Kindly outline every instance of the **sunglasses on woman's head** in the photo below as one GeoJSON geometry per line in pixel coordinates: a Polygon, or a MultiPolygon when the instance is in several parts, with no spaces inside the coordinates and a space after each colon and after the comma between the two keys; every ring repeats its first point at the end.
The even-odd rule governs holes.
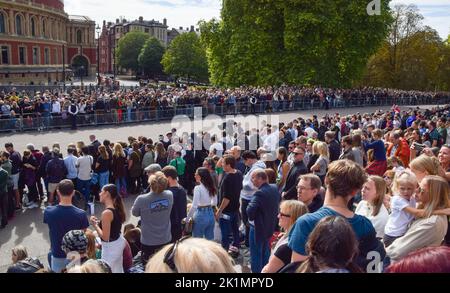
{"type": "Polygon", "coordinates": [[[179,244],[180,243],[185,240],[191,237],[192,236],[186,236],[176,241],[169,249],[165,254],[163,262],[167,265],[168,265],[170,269],[176,273],[178,273],[178,271],[175,264],[175,260],[174,260],[177,248],[179,244]]]}

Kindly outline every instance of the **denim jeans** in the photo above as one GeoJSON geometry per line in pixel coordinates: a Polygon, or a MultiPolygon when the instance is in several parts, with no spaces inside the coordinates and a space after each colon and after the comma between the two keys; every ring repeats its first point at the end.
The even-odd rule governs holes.
{"type": "Polygon", "coordinates": [[[84,180],[78,179],[77,184],[77,189],[84,197],[86,201],[86,202],[90,202],[90,180],[84,180]]]}
{"type": "Polygon", "coordinates": [[[263,267],[268,263],[270,255],[269,238],[263,242],[257,242],[256,239],[255,230],[254,226],[250,225],[250,255],[251,271],[254,273],[261,273],[263,267]]]}
{"type": "Polygon", "coordinates": [[[61,271],[65,268],[68,263],[68,260],[65,258],[57,258],[53,256],[51,256],[51,270],[56,273],[61,273],[61,271]]]}
{"type": "Polygon", "coordinates": [[[108,184],[109,182],[109,171],[105,171],[107,172],[99,173],[99,185],[100,189],[104,188],[102,187],[108,184]]]}
{"type": "Polygon", "coordinates": [[[208,240],[214,240],[214,232],[215,220],[213,210],[210,206],[206,208],[198,208],[194,215],[193,233],[192,231],[193,237],[202,238],[204,237],[208,240]]]}
{"type": "Polygon", "coordinates": [[[132,109],[131,108],[127,108],[127,122],[133,121],[132,120],[132,112],[131,114],[132,109]]]}
{"type": "Polygon", "coordinates": [[[234,234],[233,235],[233,246],[239,248],[240,244],[239,229],[239,215],[238,211],[237,211],[225,214],[231,218],[229,220],[222,218],[219,219],[219,223],[221,232],[222,246],[225,250],[229,250],[230,240],[230,233],[234,234]]]}
{"type": "Polygon", "coordinates": [[[126,191],[127,186],[126,183],[125,177],[120,177],[122,178],[117,178],[115,181],[116,186],[118,191],[121,192],[122,190],[122,189],[126,191]]]}

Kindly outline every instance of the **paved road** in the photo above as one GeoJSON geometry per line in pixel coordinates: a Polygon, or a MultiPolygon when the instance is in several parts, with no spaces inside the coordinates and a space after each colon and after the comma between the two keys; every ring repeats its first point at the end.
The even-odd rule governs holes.
{"type": "MultiPolygon", "coordinates": [[[[156,139],[160,133],[164,133],[172,127],[170,123],[165,122],[163,123],[151,123],[117,127],[116,126],[86,129],[74,131],[55,131],[42,133],[24,133],[5,135],[0,136],[0,149],[7,142],[13,142],[16,150],[22,151],[29,142],[34,143],[36,147],[40,148],[44,145],[51,145],[55,142],[59,142],[63,148],[69,143],[81,140],[88,142],[88,137],[91,133],[95,133],[100,140],[108,138],[112,141],[126,141],[127,137],[131,135],[136,137],[142,135],[156,139]]],[[[15,246],[21,244],[28,248],[29,255],[39,257],[47,266],[46,257],[49,247],[48,227],[42,223],[43,219],[43,209],[35,209],[33,210],[26,210],[16,214],[16,216],[5,229],[0,230],[0,272],[4,272],[10,263],[11,253],[11,249],[15,246]]],[[[281,114],[273,117],[283,121],[290,121],[300,116],[306,118],[315,114],[320,117],[328,112],[321,110],[317,110],[313,112],[307,111],[299,111],[281,114]]],[[[338,111],[342,114],[351,114],[357,112],[373,112],[379,108],[370,107],[362,108],[341,109],[338,111]]],[[[135,197],[130,197],[125,200],[126,210],[130,210],[135,197]]],[[[97,204],[96,209],[97,217],[101,212],[101,207],[97,204]]],[[[138,220],[132,217],[127,221],[136,224],[138,220]]],[[[336,109],[328,111],[331,115],[336,109]]],[[[386,111],[390,107],[381,107],[386,111]]],[[[210,125],[207,121],[203,126],[210,125]]]]}

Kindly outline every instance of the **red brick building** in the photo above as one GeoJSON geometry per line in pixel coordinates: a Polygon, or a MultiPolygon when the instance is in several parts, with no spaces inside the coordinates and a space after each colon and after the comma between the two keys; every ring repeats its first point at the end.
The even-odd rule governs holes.
{"type": "Polygon", "coordinates": [[[25,84],[54,83],[63,80],[63,66],[67,77],[74,74],[94,75],[97,70],[97,56],[95,37],[95,22],[84,16],[69,16],[64,10],[64,0],[0,0],[0,84],[25,84]]]}
{"type": "Polygon", "coordinates": [[[112,74],[120,71],[120,68],[116,65],[114,56],[119,44],[119,40],[125,35],[130,32],[137,31],[143,32],[158,39],[163,46],[167,47],[168,44],[167,39],[167,19],[163,19],[163,23],[153,20],[146,21],[141,15],[139,18],[133,21],[128,21],[125,19],[116,19],[115,23],[104,21],[101,34],[99,39],[100,45],[100,61],[100,73],[108,73],[112,74]]]}

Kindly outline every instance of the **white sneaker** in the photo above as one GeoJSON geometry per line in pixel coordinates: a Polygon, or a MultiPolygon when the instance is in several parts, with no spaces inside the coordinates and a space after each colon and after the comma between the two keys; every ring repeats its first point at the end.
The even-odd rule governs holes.
{"type": "Polygon", "coordinates": [[[28,208],[26,209],[34,209],[39,207],[40,206],[36,203],[34,202],[26,207],[28,208]]]}

